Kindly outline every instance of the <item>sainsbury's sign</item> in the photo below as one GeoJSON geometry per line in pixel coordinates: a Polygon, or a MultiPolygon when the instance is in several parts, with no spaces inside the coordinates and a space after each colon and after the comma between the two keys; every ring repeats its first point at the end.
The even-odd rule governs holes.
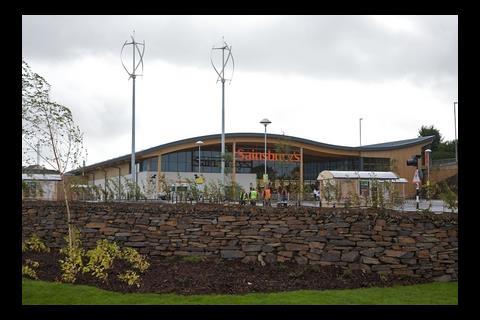
{"type": "Polygon", "coordinates": [[[300,162],[301,160],[300,154],[296,153],[297,152],[286,154],[288,153],[272,153],[269,149],[266,154],[264,152],[246,151],[242,149],[238,149],[235,153],[235,158],[240,161],[257,160],[265,160],[265,156],[268,161],[277,161],[296,162],[300,162]]]}

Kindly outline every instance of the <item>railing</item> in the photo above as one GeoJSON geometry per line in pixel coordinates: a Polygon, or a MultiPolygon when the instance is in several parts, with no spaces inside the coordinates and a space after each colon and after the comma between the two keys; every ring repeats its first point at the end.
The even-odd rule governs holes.
{"type": "Polygon", "coordinates": [[[455,158],[450,158],[446,159],[442,159],[432,160],[432,166],[450,165],[455,164],[457,162],[455,158]]]}

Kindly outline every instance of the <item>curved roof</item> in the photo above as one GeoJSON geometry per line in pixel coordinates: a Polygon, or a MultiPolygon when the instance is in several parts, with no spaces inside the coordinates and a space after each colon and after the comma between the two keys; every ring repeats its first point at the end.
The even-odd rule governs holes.
{"type": "MultiPolygon", "coordinates": [[[[414,145],[430,143],[433,141],[434,136],[421,137],[410,139],[355,147],[343,146],[324,143],[292,136],[268,133],[268,137],[273,138],[287,140],[313,146],[329,148],[334,150],[357,151],[382,151],[408,147],[414,145]]],[[[140,157],[143,155],[165,148],[175,146],[180,146],[184,144],[194,143],[199,140],[205,141],[206,140],[218,139],[220,144],[221,134],[213,134],[209,135],[199,136],[167,143],[136,152],[136,157],[140,157]]],[[[130,159],[131,154],[126,155],[111,159],[98,163],[90,165],[83,169],[87,171],[94,168],[123,162],[126,160],[130,159]]],[[[264,138],[264,133],[226,133],[224,138],[264,138]]],[[[78,169],[68,172],[71,174],[79,173],[82,169],[78,169]]]]}

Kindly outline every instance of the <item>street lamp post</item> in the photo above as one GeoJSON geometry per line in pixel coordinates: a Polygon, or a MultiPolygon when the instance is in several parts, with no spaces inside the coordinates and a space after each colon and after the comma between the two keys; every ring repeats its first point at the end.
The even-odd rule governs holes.
{"type": "Polygon", "coordinates": [[[427,196],[430,201],[430,188],[429,190],[430,184],[430,155],[432,151],[431,149],[426,149],[425,152],[425,162],[427,166],[427,196]]]}
{"type": "Polygon", "coordinates": [[[198,145],[199,151],[199,156],[198,169],[199,175],[201,172],[201,146],[204,142],[200,140],[201,141],[197,141],[196,144],[198,145]]]}
{"type": "Polygon", "coordinates": [[[265,155],[264,164],[264,177],[267,173],[267,155],[266,157],[267,149],[267,125],[271,123],[271,121],[266,118],[264,118],[260,123],[264,125],[265,129],[265,133],[264,150],[265,155]]]}
{"type": "Polygon", "coordinates": [[[361,132],[361,122],[363,119],[364,118],[359,118],[359,123],[360,137],[360,147],[362,145],[361,132]]]}
{"type": "Polygon", "coordinates": [[[456,104],[458,104],[458,102],[454,102],[454,117],[455,133],[455,155],[456,163],[458,163],[458,159],[457,144],[457,137],[456,120],[456,104]]]}

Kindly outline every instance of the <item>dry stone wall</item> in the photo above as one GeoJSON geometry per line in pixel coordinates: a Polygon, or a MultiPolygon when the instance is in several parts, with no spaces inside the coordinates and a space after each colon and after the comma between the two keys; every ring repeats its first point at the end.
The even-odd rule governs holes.
{"type": "MultiPolygon", "coordinates": [[[[457,280],[458,257],[457,216],[453,214],[403,213],[385,210],[314,208],[267,208],[244,206],[169,204],[121,203],[75,203],[71,204],[72,220],[81,233],[83,245],[88,248],[95,246],[97,240],[105,238],[124,246],[133,247],[150,256],[177,256],[196,255],[217,256],[227,259],[239,259],[244,262],[261,263],[273,263],[291,261],[301,264],[335,265],[387,274],[407,275],[442,280],[457,280]]],[[[67,233],[66,216],[64,202],[24,201],[22,208],[23,238],[28,237],[34,233],[41,237],[50,248],[59,248],[65,246],[64,238],[67,233]]]]}

